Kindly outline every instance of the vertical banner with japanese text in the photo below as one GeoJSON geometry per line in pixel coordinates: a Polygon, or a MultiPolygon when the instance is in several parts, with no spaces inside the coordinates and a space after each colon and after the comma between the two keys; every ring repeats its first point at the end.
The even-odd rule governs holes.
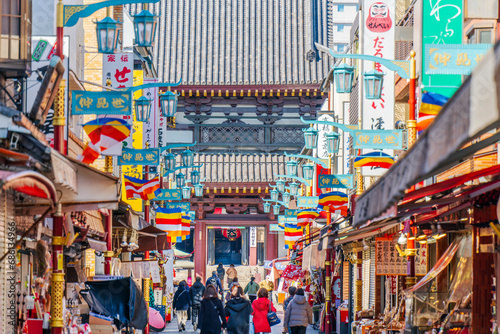
{"type": "MultiPolygon", "coordinates": [[[[368,55],[388,59],[394,59],[395,53],[395,12],[396,8],[395,4],[395,0],[363,0],[363,48],[362,53],[368,55]]],[[[379,63],[374,63],[370,61],[364,61],[364,71],[367,72],[375,69],[385,73],[381,97],[380,99],[367,99],[364,89],[360,94],[363,94],[362,129],[372,129],[376,130],[393,129],[394,125],[394,110],[395,98],[394,94],[395,76],[394,72],[388,70],[379,63]]],[[[368,167],[362,167],[362,174],[365,176],[380,176],[388,169],[368,167]]],[[[392,155],[393,150],[384,150],[385,153],[392,155]]],[[[363,153],[367,153],[373,150],[363,150],[363,153]]]]}
{"type": "MultiPolygon", "coordinates": [[[[159,113],[158,90],[157,86],[150,88],[146,88],[142,90],[142,95],[151,101],[151,110],[150,117],[148,121],[143,123],[143,148],[146,148],[146,143],[148,143],[150,148],[158,148],[158,135],[159,113]]],[[[144,78],[144,84],[156,83],[157,79],[144,78]]]]}
{"type": "MultiPolygon", "coordinates": [[[[423,1],[422,24],[422,48],[425,53],[427,44],[462,44],[463,8],[463,0],[444,0],[442,1],[423,1]]],[[[426,55],[422,55],[422,67],[421,80],[423,89],[451,97],[462,83],[462,75],[426,74],[427,66],[425,62],[426,55]]],[[[435,61],[445,64],[450,60],[445,54],[440,54],[434,53],[435,61]]]]}

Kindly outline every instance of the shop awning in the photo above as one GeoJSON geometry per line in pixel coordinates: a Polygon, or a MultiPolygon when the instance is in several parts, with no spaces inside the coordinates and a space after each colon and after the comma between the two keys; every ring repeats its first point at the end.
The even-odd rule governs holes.
{"type": "Polygon", "coordinates": [[[98,251],[105,251],[107,250],[107,246],[106,242],[102,241],[87,237],[86,240],[89,244],[90,248],[91,248],[98,251]]]}
{"type": "Polygon", "coordinates": [[[39,173],[32,171],[13,172],[9,171],[0,171],[0,183],[1,187],[4,191],[10,189],[31,196],[49,200],[53,205],[57,200],[56,188],[53,183],[46,177],[39,173]]]}
{"type": "Polygon", "coordinates": [[[434,121],[405,155],[395,164],[375,183],[356,200],[356,210],[354,216],[353,225],[357,227],[378,216],[402,197],[405,190],[417,183],[446,169],[471,156],[479,150],[493,144],[500,139],[499,132],[488,138],[463,148],[468,143],[483,133],[500,126],[500,112],[498,95],[500,91],[500,41],[483,59],[476,67],[470,76],[443,108],[434,121]]]}
{"type": "Polygon", "coordinates": [[[150,251],[161,251],[167,249],[168,242],[167,241],[167,233],[164,231],[154,226],[150,225],[138,231],[139,236],[138,240],[138,244],[139,248],[136,250],[137,252],[150,251]]]}

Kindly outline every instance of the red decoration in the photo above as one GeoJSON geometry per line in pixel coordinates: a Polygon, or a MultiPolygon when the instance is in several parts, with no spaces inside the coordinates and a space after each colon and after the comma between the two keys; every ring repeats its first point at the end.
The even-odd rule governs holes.
{"type": "Polygon", "coordinates": [[[231,241],[234,241],[241,237],[241,233],[239,229],[223,229],[222,234],[231,241]]]}

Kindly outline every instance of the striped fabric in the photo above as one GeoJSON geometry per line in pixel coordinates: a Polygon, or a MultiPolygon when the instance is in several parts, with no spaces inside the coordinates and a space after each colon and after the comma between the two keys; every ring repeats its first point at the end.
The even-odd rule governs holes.
{"type": "Polygon", "coordinates": [[[160,185],[159,178],[157,177],[151,180],[144,180],[131,177],[127,176],[124,176],[125,180],[125,187],[127,199],[136,198],[144,200],[150,200],[155,198],[160,192],[160,185]]]}
{"type": "Polygon", "coordinates": [[[419,133],[427,128],[437,115],[449,98],[443,95],[431,92],[425,92],[422,96],[422,104],[421,102],[417,123],[417,130],[419,133]]]}
{"type": "Polygon", "coordinates": [[[335,213],[343,215],[347,215],[348,203],[348,198],[347,194],[337,191],[331,192],[319,195],[318,205],[318,209],[324,211],[328,211],[331,213],[335,213]]]}
{"type": "Polygon", "coordinates": [[[299,226],[306,226],[319,216],[319,213],[317,208],[306,208],[304,209],[299,209],[297,213],[297,222],[299,226]]]}
{"type": "Polygon", "coordinates": [[[178,242],[178,238],[182,238],[183,227],[182,224],[182,208],[176,208],[170,209],[158,207],[156,214],[156,227],[166,232],[167,232],[167,242],[178,242]]]}
{"type": "Polygon", "coordinates": [[[286,249],[292,249],[295,244],[295,242],[301,238],[303,234],[303,230],[302,226],[298,226],[298,224],[290,223],[286,222],[285,225],[284,232],[285,246],[286,249]]]}
{"type": "Polygon", "coordinates": [[[390,168],[395,162],[393,157],[385,153],[378,151],[374,151],[376,152],[371,152],[355,157],[354,162],[354,168],[363,167],[371,167],[390,168]]]}

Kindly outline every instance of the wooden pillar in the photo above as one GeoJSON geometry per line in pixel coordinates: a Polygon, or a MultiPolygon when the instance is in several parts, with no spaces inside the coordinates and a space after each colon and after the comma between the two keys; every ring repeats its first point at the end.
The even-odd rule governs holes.
{"type": "Polygon", "coordinates": [[[206,227],[204,222],[197,221],[195,225],[194,238],[194,250],[195,248],[194,256],[195,276],[199,276],[202,278],[202,282],[205,282],[207,278],[206,273],[206,264],[207,260],[206,256],[207,250],[206,227]]]}
{"type": "MultiPolygon", "coordinates": [[[[277,258],[278,251],[277,249],[278,245],[277,234],[274,234],[267,233],[266,257],[267,260],[272,260],[276,258],[277,258]]],[[[269,229],[269,226],[265,226],[266,229],[269,229]]]]}

